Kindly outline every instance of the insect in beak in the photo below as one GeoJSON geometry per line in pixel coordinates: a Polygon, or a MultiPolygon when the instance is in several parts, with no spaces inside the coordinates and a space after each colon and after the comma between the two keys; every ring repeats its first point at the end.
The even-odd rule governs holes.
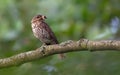
{"type": "Polygon", "coordinates": [[[42,19],[47,19],[47,17],[46,16],[42,16],[42,19]]]}

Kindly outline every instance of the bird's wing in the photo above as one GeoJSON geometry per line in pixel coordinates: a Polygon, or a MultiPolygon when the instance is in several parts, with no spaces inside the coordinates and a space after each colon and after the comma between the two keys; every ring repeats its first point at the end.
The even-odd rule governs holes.
{"type": "Polygon", "coordinates": [[[58,44],[58,43],[57,39],[55,35],[51,29],[48,25],[48,24],[44,22],[42,23],[45,29],[48,33],[49,35],[49,39],[52,40],[52,44],[58,44]]]}

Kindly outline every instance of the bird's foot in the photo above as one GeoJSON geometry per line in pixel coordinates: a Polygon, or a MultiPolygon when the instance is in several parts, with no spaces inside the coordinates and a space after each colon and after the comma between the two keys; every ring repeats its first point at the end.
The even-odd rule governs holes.
{"type": "Polygon", "coordinates": [[[47,45],[46,44],[42,44],[41,48],[41,52],[42,52],[44,56],[45,54],[45,48],[47,45]]]}

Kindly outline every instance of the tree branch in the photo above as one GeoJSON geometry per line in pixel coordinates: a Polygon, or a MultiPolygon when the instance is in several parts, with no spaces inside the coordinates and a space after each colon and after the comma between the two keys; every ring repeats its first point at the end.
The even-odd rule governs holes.
{"type": "Polygon", "coordinates": [[[120,41],[112,40],[107,40],[95,41],[91,41],[87,39],[82,39],[78,41],[70,41],[72,40],[65,42],[64,42],[60,44],[45,46],[43,46],[35,50],[30,51],[22,53],[6,58],[0,59],[0,68],[3,68],[13,66],[19,65],[24,63],[27,62],[43,58],[44,57],[56,54],[63,53],[71,52],[76,51],[88,51],[86,50],[91,51],[103,51],[107,50],[111,51],[109,50],[119,51],[120,49],[120,41]]]}

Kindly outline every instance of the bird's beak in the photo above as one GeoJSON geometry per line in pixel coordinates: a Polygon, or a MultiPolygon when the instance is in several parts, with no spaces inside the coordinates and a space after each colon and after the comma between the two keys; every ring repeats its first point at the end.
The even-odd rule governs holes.
{"type": "Polygon", "coordinates": [[[43,19],[47,19],[47,17],[46,16],[42,16],[43,19]]]}

